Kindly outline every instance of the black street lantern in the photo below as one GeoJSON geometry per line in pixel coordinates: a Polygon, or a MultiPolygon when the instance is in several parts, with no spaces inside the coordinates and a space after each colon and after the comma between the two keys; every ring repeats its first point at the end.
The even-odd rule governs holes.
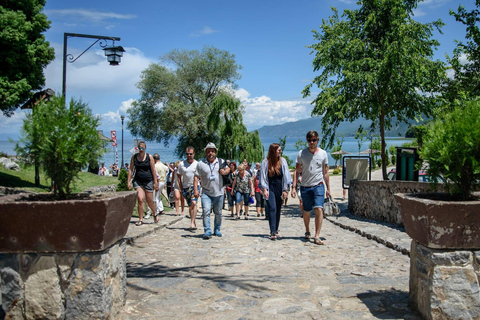
{"type": "Polygon", "coordinates": [[[119,46],[114,46],[112,47],[107,47],[103,49],[105,52],[105,56],[107,57],[107,61],[111,64],[109,65],[115,66],[119,64],[123,55],[124,50],[123,47],[119,46]]]}
{"type": "Polygon", "coordinates": [[[75,62],[79,58],[87,51],[97,43],[105,50],[105,54],[109,63],[114,66],[118,65],[122,56],[125,51],[122,46],[115,46],[115,41],[120,41],[120,37],[114,37],[94,35],[83,34],[69,33],[64,33],[63,60],[63,69],[62,90],[62,94],[65,99],[66,97],[66,72],[67,70],[66,65],[67,61],[71,63],[75,62]],[[67,41],[69,37],[75,37],[95,39],[97,40],[92,44],[80,54],[76,58],[71,54],[67,54],[67,41]],[[109,41],[113,42],[111,47],[107,47],[107,42],[111,42],[109,41]]]}

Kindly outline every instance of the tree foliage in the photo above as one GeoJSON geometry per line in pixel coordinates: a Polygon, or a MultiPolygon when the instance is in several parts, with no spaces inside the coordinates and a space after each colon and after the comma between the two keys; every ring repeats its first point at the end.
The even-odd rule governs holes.
{"type": "Polygon", "coordinates": [[[423,147],[420,151],[421,158],[428,162],[428,171],[430,175],[435,176],[443,175],[446,180],[445,187],[452,193],[460,193],[462,200],[471,199],[474,190],[480,179],[480,99],[465,101],[456,101],[453,111],[449,112],[442,118],[437,119],[428,129],[424,139],[423,147]]]}
{"type": "Polygon", "coordinates": [[[49,29],[50,23],[42,12],[45,5],[45,0],[28,0],[24,1],[12,0],[3,0],[0,5],[0,108],[6,116],[11,116],[17,108],[33,95],[34,91],[41,89],[45,83],[43,70],[54,58],[54,52],[42,33],[49,29]]]}
{"type": "MultiPolygon", "coordinates": [[[[480,22],[480,0],[476,0],[476,8],[469,12],[460,4],[457,12],[450,10],[450,14],[455,17],[456,21],[460,22],[466,26],[466,42],[457,42],[457,46],[453,53],[453,57],[447,59],[454,73],[454,79],[447,79],[444,91],[444,97],[453,102],[455,99],[467,97],[475,97],[480,95],[480,29],[478,25],[480,22]],[[461,60],[464,54],[468,62],[462,64],[461,60]]],[[[454,105],[451,103],[450,106],[454,105]]]]}
{"type": "Polygon", "coordinates": [[[172,138],[177,137],[179,141],[175,152],[179,157],[184,155],[186,146],[191,145],[197,150],[202,150],[208,142],[219,143],[219,138],[216,132],[208,128],[205,120],[212,110],[212,102],[220,92],[222,86],[234,86],[236,80],[241,79],[238,71],[241,67],[236,64],[235,57],[229,52],[212,47],[204,47],[202,51],[174,50],[161,57],[161,63],[153,63],[142,72],[140,82],[136,85],[140,90],[140,98],[128,112],[130,119],[126,126],[134,136],[140,136],[149,141],[163,142],[166,146],[172,138]]]}
{"type": "Polygon", "coordinates": [[[246,159],[250,162],[257,162],[263,160],[263,146],[258,131],[248,132],[243,122],[243,112],[244,108],[239,99],[235,98],[232,94],[222,90],[213,100],[211,111],[207,118],[207,128],[218,133],[219,137],[218,150],[218,156],[228,159],[246,159]]]}
{"type": "Polygon", "coordinates": [[[35,160],[39,163],[46,175],[55,185],[55,195],[62,199],[66,198],[71,192],[71,182],[78,177],[79,172],[90,162],[99,158],[104,152],[101,140],[96,130],[99,124],[99,118],[95,116],[85,103],[72,99],[67,107],[62,96],[56,96],[47,102],[43,101],[36,106],[33,112],[28,113],[21,129],[22,136],[14,148],[18,155],[25,159],[25,163],[33,165],[35,160]]]}
{"type": "Polygon", "coordinates": [[[314,37],[318,42],[310,46],[315,56],[313,60],[314,71],[322,71],[303,91],[304,97],[309,96],[314,84],[322,91],[313,99],[314,108],[311,115],[322,115],[323,140],[328,140],[332,146],[336,128],[342,121],[353,121],[361,117],[372,121],[372,130],[379,128],[382,144],[382,166],[384,179],[386,179],[385,152],[385,131],[396,123],[413,119],[422,114],[429,116],[436,103],[433,94],[438,88],[441,80],[445,78],[445,69],[442,61],[432,61],[433,50],[440,44],[431,38],[435,29],[439,30],[443,24],[440,20],[431,23],[423,24],[412,19],[412,11],[417,5],[417,0],[359,0],[360,8],[355,10],[345,10],[341,18],[336,9],[332,7],[333,15],[327,20],[323,20],[319,31],[313,31],[314,37]]]}
{"type": "Polygon", "coordinates": [[[341,160],[343,156],[342,154],[333,154],[331,153],[336,152],[342,150],[343,143],[345,140],[345,136],[343,135],[341,135],[341,137],[336,136],[336,145],[331,149],[330,154],[335,161],[335,166],[337,166],[337,162],[341,160]]]}

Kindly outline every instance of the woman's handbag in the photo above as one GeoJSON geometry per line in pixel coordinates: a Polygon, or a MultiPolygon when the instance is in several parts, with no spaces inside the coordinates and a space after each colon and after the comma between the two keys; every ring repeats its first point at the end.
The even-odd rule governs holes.
{"type": "Polygon", "coordinates": [[[324,206],[324,215],[327,216],[338,215],[340,214],[340,210],[338,206],[333,200],[331,196],[329,196],[325,199],[324,206]]]}

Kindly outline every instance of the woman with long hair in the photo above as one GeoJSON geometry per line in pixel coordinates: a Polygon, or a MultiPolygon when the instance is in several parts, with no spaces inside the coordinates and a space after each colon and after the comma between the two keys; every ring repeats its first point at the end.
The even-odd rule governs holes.
{"type": "Polygon", "coordinates": [[[281,206],[286,195],[288,187],[291,183],[291,177],[287,162],[285,158],[281,157],[282,149],[278,143],[274,143],[270,145],[267,158],[262,161],[260,172],[260,187],[263,191],[263,195],[266,201],[266,210],[269,222],[270,230],[270,239],[275,241],[278,237],[278,231],[279,227],[281,206]]]}
{"type": "Polygon", "coordinates": [[[154,189],[158,191],[158,185],[157,176],[152,155],[146,153],[146,145],[144,141],[140,141],[138,144],[139,153],[131,157],[130,168],[133,169],[128,171],[128,189],[131,189],[132,170],[135,169],[135,175],[132,182],[134,188],[137,192],[138,211],[139,221],[135,224],[140,227],[143,223],[144,203],[144,199],[146,199],[148,205],[152,211],[154,216],[154,222],[158,224],[158,218],[153,200],[153,191],[154,189]]]}

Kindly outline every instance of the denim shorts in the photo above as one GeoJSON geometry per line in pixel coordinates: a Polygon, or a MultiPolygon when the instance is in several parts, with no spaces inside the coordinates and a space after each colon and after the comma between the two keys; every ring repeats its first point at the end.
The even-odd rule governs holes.
{"type": "Polygon", "coordinates": [[[250,193],[244,193],[237,191],[236,192],[236,203],[241,203],[243,201],[244,206],[249,206],[250,193]]]}
{"type": "Polygon", "coordinates": [[[325,188],[324,184],[320,184],[312,187],[307,187],[301,186],[300,188],[304,211],[309,213],[312,209],[317,208],[323,208],[325,199],[325,188]]]}
{"type": "Polygon", "coordinates": [[[153,180],[149,182],[144,182],[138,181],[134,179],[133,182],[133,187],[134,189],[141,188],[148,192],[153,192],[153,188],[154,182],[153,180]]]}

